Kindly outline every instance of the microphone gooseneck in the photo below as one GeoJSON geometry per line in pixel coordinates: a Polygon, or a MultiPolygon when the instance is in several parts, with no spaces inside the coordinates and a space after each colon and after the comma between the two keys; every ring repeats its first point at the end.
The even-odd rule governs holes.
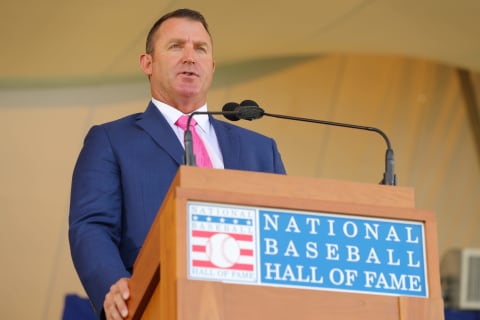
{"type": "Polygon", "coordinates": [[[191,116],[190,115],[187,122],[187,126],[184,133],[184,148],[185,146],[184,161],[185,165],[190,166],[196,166],[196,159],[193,150],[192,133],[190,129],[191,116]]]}

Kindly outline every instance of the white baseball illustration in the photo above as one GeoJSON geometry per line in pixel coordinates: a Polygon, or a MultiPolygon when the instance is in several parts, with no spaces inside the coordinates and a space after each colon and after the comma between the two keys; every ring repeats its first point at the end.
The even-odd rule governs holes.
{"type": "Polygon", "coordinates": [[[219,233],[221,234],[216,234],[210,237],[206,245],[206,253],[210,261],[216,266],[222,268],[228,268],[236,263],[240,256],[240,248],[237,242],[234,238],[227,234],[219,233]]]}

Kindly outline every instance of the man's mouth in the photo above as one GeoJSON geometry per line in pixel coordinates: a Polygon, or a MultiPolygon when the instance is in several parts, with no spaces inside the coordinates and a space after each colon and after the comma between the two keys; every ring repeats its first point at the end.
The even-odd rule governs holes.
{"type": "Polygon", "coordinates": [[[183,75],[188,76],[197,76],[197,74],[193,72],[185,71],[180,73],[183,75]]]}

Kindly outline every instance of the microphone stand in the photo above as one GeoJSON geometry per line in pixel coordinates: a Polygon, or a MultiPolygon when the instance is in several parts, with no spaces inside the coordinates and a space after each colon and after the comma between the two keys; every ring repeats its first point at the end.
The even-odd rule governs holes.
{"type": "Polygon", "coordinates": [[[362,130],[372,131],[377,133],[381,135],[385,141],[387,146],[386,156],[385,163],[385,172],[382,180],[380,183],[384,185],[396,185],[396,176],[394,172],[394,153],[391,147],[390,141],[385,133],[381,130],[377,128],[373,127],[364,126],[321,120],[298,117],[267,113],[267,112],[261,113],[266,116],[277,118],[293,120],[314,123],[336,126],[344,127],[362,130]]]}
{"type": "Polygon", "coordinates": [[[381,135],[385,141],[387,146],[385,162],[385,171],[382,179],[380,183],[384,185],[396,186],[396,176],[394,172],[394,153],[387,135],[380,129],[373,127],[350,124],[316,119],[297,117],[268,113],[261,108],[254,101],[246,100],[240,104],[234,103],[228,103],[224,106],[222,111],[196,111],[190,114],[187,123],[184,140],[185,148],[185,164],[191,166],[196,166],[195,156],[193,152],[192,137],[190,127],[190,123],[193,116],[198,114],[215,115],[223,115],[228,119],[232,121],[236,121],[240,119],[251,120],[258,119],[265,115],[270,117],[307,122],[335,126],[371,131],[375,132],[381,135]]]}

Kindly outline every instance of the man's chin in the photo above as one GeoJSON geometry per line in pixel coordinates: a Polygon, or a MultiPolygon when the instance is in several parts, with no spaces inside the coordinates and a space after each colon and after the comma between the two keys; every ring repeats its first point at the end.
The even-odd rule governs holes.
{"type": "Polygon", "coordinates": [[[183,86],[179,88],[178,87],[177,93],[178,91],[179,95],[186,98],[198,96],[202,93],[201,92],[198,87],[188,86],[183,86]]]}

